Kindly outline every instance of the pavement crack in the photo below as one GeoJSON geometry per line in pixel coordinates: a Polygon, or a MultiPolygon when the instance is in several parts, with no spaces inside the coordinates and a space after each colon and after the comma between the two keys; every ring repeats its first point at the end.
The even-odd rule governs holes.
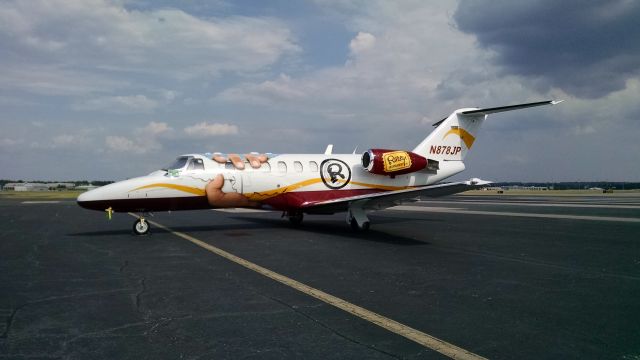
{"type": "Polygon", "coordinates": [[[123,273],[128,266],[129,264],[128,260],[125,260],[119,269],[119,272],[122,273],[123,273]]]}
{"type": "Polygon", "coordinates": [[[291,305],[279,299],[263,294],[261,295],[286,307],[298,314],[312,321],[336,335],[346,340],[355,344],[380,353],[391,357],[397,359],[401,359],[401,357],[378,348],[374,346],[360,341],[344,334],[312,316],[300,310],[300,308],[291,305]]]}
{"type": "Polygon", "coordinates": [[[145,293],[146,289],[146,285],[145,283],[146,279],[147,278],[143,277],[139,280],[140,291],[135,295],[135,302],[136,310],[140,313],[142,313],[141,308],[140,310],[141,304],[141,299],[142,295],[145,293]]]}
{"type": "Polygon", "coordinates": [[[27,303],[19,306],[13,309],[10,314],[6,319],[5,331],[4,332],[0,337],[0,338],[7,339],[11,327],[13,323],[13,320],[17,312],[27,305],[29,304],[27,303]]]}
{"type": "Polygon", "coordinates": [[[87,296],[100,295],[119,292],[130,291],[130,289],[115,289],[111,290],[99,291],[65,295],[48,297],[27,302],[14,308],[13,310],[7,318],[6,323],[4,334],[0,335],[0,338],[8,338],[9,333],[14,321],[16,315],[19,311],[28,306],[45,302],[67,299],[78,297],[87,296]]]}
{"type": "Polygon", "coordinates": [[[159,319],[156,320],[155,324],[154,324],[146,331],[144,333],[145,336],[150,334],[151,333],[156,332],[156,329],[161,326],[165,326],[172,322],[176,320],[191,319],[193,318],[193,316],[189,314],[185,315],[176,317],[163,317],[159,319]]]}

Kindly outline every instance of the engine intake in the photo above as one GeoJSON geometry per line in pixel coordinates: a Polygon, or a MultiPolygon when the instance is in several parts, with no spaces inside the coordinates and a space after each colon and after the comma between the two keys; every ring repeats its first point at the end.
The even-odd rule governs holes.
{"type": "Polygon", "coordinates": [[[438,169],[438,162],[433,160],[429,160],[422,156],[411,152],[399,150],[377,149],[370,149],[362,155],[362,166],[371,173],[381,175],[392,175],[392,176],[410,173],[426,169],[434,171],[438,169]]]}

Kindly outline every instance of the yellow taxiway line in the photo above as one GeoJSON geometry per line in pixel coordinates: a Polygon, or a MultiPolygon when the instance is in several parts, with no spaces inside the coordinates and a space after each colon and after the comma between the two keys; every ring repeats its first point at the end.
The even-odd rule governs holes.
{"type": "MultiPolygon", "coordinates": [[[[369,322],[408,339],[453,359],[487,359],[476,354],[413,328],[349,302],[285,276],[225,251],[187,234],[173,230],[154,221],[146,220],[150,223],[198,246],[246,268],[292,288],[369,322]]],[[[136,214],[128,213],[136,218],[136,214]]]]}

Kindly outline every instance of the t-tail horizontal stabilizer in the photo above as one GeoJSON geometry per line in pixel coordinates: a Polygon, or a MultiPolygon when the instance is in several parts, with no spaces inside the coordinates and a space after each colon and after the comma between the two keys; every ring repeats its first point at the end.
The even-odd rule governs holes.
{"type": "Polygon", "coordinates": [[[487,115],[495,113],[503,112],[521,109],[540,106],[549,105],[555,105],[565,100],[554,100],[552,101],[546,101],[530,103],[521,104],[490,108],[481,109],[464,111],[459,114],[465,115],[487,115]]]}

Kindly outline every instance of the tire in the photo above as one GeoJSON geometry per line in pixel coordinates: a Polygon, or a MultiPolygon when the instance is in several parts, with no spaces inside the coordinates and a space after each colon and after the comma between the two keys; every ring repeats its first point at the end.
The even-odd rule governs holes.
{"type": "Polygon", "coordinates": [[[302,212],[298,212],[300,213],[295,213],[289,216],[289,220],[292,225],[295,226],[299,226],[302,222],[304,217],[302,212]]]}
{"type": "Polygon", "coordinates": [[[133,230],[134,234],[139,235],[137,236],[145,235],[149,232],[150,228],[150,224],[145,220],[141,219],[137,219],[134,223],[133,226],[133,230]]]}
{"type": "Polygon", "coordinates": [[[355,231],[361,232],[365,232],[369,230],[370,226],[370,222],[368,221],[363,222],[362,226],[358,225],[357,220],[356,222],[355,218],[351,218],[350,221],[351,228],[355,231]]]}
{"type": "Polygon", "coordinates": [[[351,227],[354,231],[358,231],[359,229],[359,227],[356,220],[352,217],[349,222],[351,227]]]}

